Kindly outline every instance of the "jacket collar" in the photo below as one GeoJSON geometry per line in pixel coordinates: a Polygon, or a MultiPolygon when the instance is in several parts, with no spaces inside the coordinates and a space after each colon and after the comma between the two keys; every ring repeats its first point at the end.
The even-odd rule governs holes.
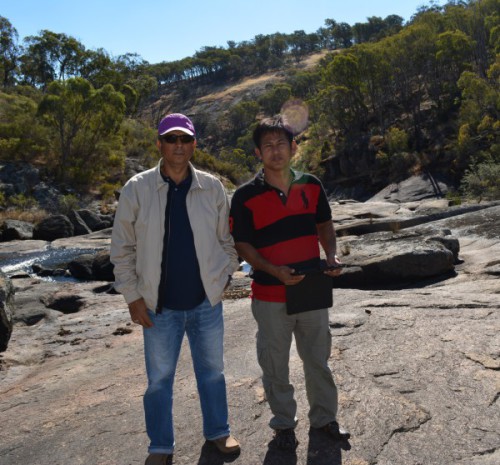
{"type": "MultiPolygon", "coordinates": [[[[191,172],[192,176],[192,180],[190,190],[195,189],[204,189],[204,188],[200,174],[202,172],[198,170],[189,162],[189,168],[191,172]]],[[[165,186],[165,182],[163,178],[161,173],[162,159],[160,159],[155,169],[156,175],[156,180],[157,190],[165,186]]]]}

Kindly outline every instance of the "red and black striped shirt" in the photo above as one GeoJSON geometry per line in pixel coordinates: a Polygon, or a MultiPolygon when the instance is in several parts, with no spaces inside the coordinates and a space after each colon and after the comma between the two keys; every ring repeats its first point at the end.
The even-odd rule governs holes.
{"type": "MultiPolygon", "coordinates": [[[[300,268],[311,268],[319,263],[319,245],[316,225],[332,219],[331,212],[326,194],[320,180],[312,175],[292,170],[293,178],[288,195],[265,182],[263,172],[259,172],[254,179],[238,188],[232,197],[230,216],[231,232],[236,242],[246,242],[254,246],[263,257],[274,265],[285,265],[300,268]]],[[[274,302],[285,302],[285,286],[276,278],[260,270],[253,270],[252,297],[260,300],[274,302]]]]}

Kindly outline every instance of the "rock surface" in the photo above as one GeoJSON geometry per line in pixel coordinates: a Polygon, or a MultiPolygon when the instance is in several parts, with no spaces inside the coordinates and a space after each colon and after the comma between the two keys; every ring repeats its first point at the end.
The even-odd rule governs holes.
{"type": "MultiPolygon", "coordinates": [[[[175,384],[176,465],[239,463],[253,465],[497,465],[500,461],[500,220],[499,206],[438,220],[426,225],[431,233],[448,229],[459,244],[459,259],[452,274],[432,280],[422,280],[390,289],[335,289],[330,324],[333,338],[330,364],[339,389],[339,422],[353,433],[350,442],[330,443],[322,434],[309,431],[302,364],[293,345],[291,355],[290,373],[299,406],[297,434],[300,444],[295,454],[275,450],[267,423],[271,417],[263,392],[255,352],[255,326],[247,298],[228,299],[248,295],[248,278],[238,273],[225,301],[225,351],[228,394],[232,430],[242,443],[240,457],[224,458],[203,441],[196,385],[187,343],[183,346],[175,384]]],[[[140,328],[130,323],[123,297],[109,293],[109,282],[56,283],[28,277],[12,278],[16,293],[15,325],[7,351],[0,355],[0,462],[4,465],[35,463],[42,465],[128,465],[144,463],[147,446],[141,399],[146,386],[140,328]],[[64,302],[64,296],[79,296],[80,311],[69,313],[68,308],[48,309],[41,301],[64,302]]],[[[344,209],[345,221],[354,221],[375,206],[354,204],[344,209]]],[[[373,210],[389,217],[391,208],[410,209],[404,206],[379,205],[373,210]]],[[[106,244],[106,232],[99,239],[82,236],[81,241],[106,244]]],[[[79,238],[69,238],[55,241],[62,245],[79,238]]],[[[338,242],[360,240],[349,235],[338,242]]],[[[418,234],[410,229],[396,233],[418,234]]]]}

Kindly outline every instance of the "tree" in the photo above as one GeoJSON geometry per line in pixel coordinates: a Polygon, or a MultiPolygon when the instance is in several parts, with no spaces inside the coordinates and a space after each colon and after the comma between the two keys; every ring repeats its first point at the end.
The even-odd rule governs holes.
{"type": "Polygon", "coordinates": [[[253,101],[243,101],[231,107],[227,116],[230,127],[232,128],[233,138],[240,135],[253,123],[260,108],[257,102],[253,101]]]}
{"type": "Polygon", "coordinates": [[[258,101],[261,106],[263,110],[267,115],[271,116],[279,112],[282,106],[286,101],[290,99],[291,95],[291,86],[284,84],[277,84],[269,91],[261,96],[258,101]]]}
{"type": "Polygon", "coordinates": [[[19,59],[19,48],[17,44],[18,38],[18,34],[16,29],[12,25],[7,18],[0,16],[0,77],[3,87],[12,86],[15,82],[15,72],[17,68],[19,59]]]}
{"type": "Polygon", "coordinates": [[[346,135],[351,136],[357,135],[365,126],[366,122],[367,112],[362,91],[362,83],[358,59],[353,54],[348,53],[336,55],[323,71],[321,82],[319,86],[320,92],[314,100],[316,109],[330,117],[332,125],[342,129],[346,135]]]}
{"type": "Polygon", "coordinates": [[[341,23],[337,23],[333,29],[332,33],[332,37],[334,42],[334,48],[349,48],[352,44],[353,36],[352,27],[347,23],[343,22],[341,23]]]}
{"type": "Polygon", "coordinates": [[[25,53],[21,58],[21,70],[26,82],[32,85],[44,88],[51,82],[57,80],[63,80],[69,77],[78,76],[80,67],[84,65],[87,57],[84,46],[74,38],[66,35],[52,32],[48,30],[43,30],[39,36],[30,36],[24,39],[27,45],[25,53]]]}
{"type": "Polygon", "coordinates": [[[63,181],[73,181],[84,185],[101,178],[107,174],[107,170],[114,162],[111,143],[116,134],[123,119],[125,111],[125,98],[110,85],[106,85],[96,91],[89,82],[82,78],[71,78],[63,82],[55,81],[48,86],[46,94],[39,105],[38,112],[48,126],[54,130],[56,161],[56,176],[63,181]]]}
{"type": "Polygon", "coordinates": [[[30,162],[36,158],[43,158],[49,147],[49,143],[47,129],[40,123],[36,117],[39,97],[31,88],[25,88],[22,86],[17,86],[13,89],[9,89],[9,92],[0,92],[0,107],[2,110],[0,113],[0,159],[8,161],[19,160],[21,161],[30,162]]]}
{"type": "Polygon", "coordinates": [[[393,67],[390,61],[384,41],[376,43],[370,43],[358,45],[351,49],[357,58],[359,66],[363,92],[368,97],[367,102],[381,129],[381,133],[384,133],[394,115],[391,107],[395,106],[395,97],[392,92],[393,80],[393,67]]]}

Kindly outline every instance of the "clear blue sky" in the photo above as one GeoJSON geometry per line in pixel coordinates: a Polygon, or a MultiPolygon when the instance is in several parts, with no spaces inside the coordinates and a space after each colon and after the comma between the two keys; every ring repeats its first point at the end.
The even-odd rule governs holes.
{"type": "MultiPolygon", "coordinates": [[[[352,25],[357,22],[365,22],[369,16],[385,17],[394,13],[408,21],[420,6],[429,5],[430,0],[176,0],[85,0],[81,1],[63,0],[0,0],[0,15],[8,19],[18,32],[20,43],[27,36],[38,35],[41,30],[46,29],[56,33],[64,33],[77,39],[88,49],[102,48],[114,57],[127,53],[136,53],[149,62],[173,61],[192,55],[205,46],[227,46],[227,41],[241,42],[251,40],[258,34],[268,35],[277,32],[289,34],[299,29],[311,34],[324,25],[324,20],[328,18],[352,25]]],[[[444,5],[445,1],[435,0],[436,5],[444,5]]]]}

